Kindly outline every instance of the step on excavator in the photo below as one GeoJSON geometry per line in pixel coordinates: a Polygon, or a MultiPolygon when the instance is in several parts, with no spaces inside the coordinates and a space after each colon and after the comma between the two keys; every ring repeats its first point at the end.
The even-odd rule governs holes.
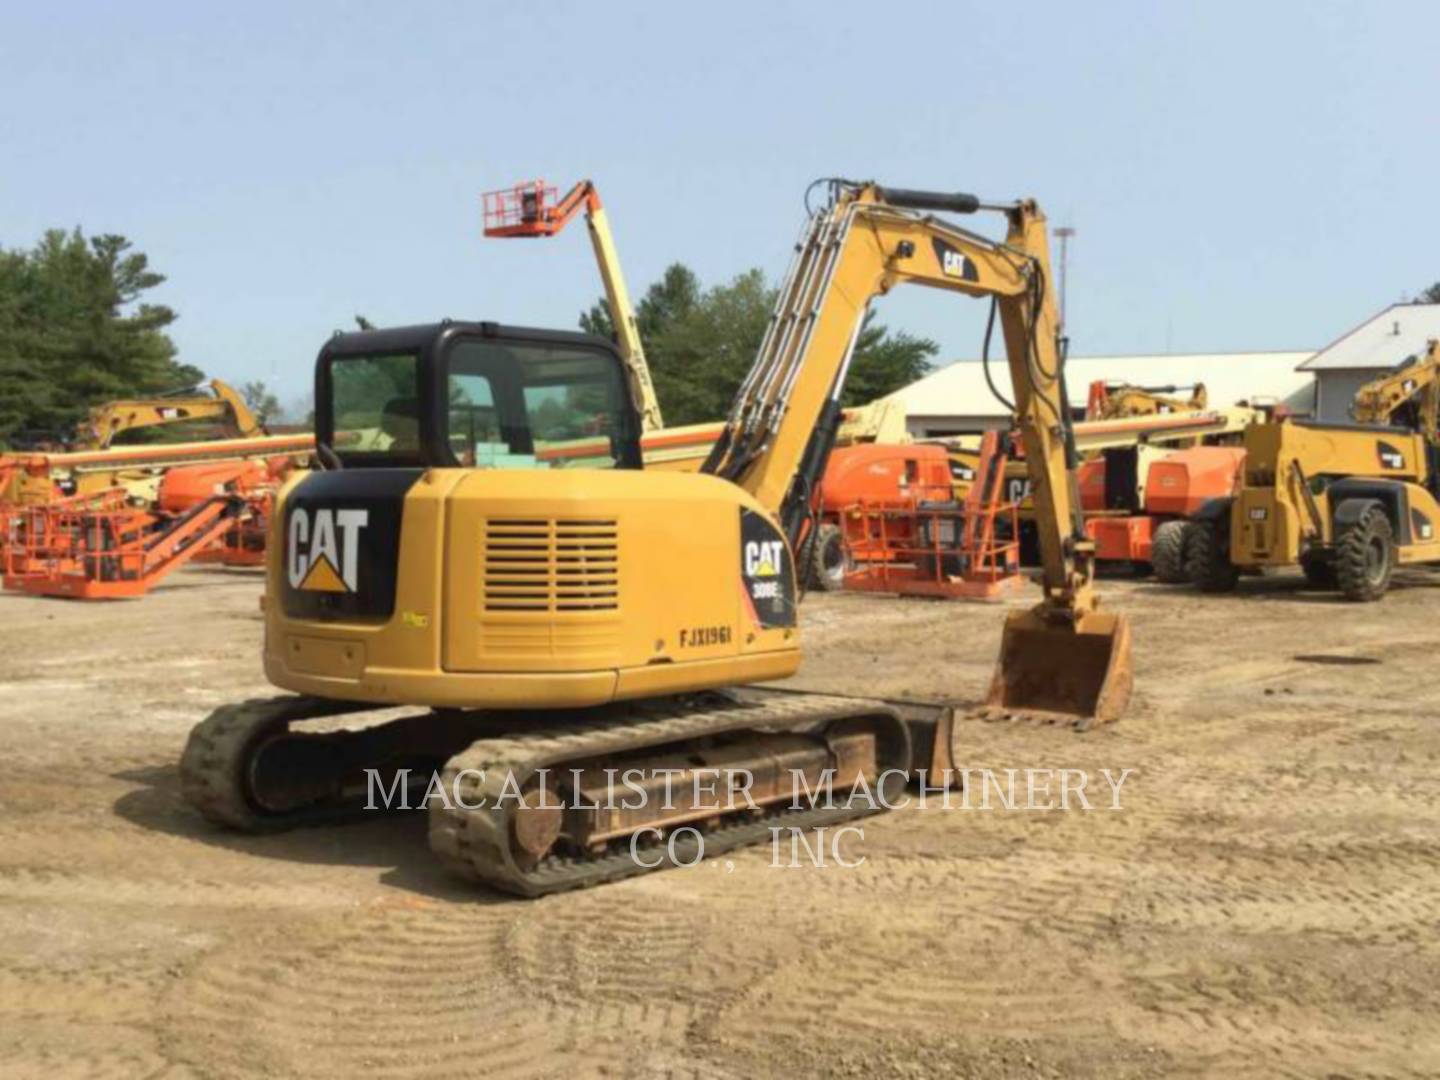
{"type": "Polygon", "coordinates": [[[458,322],[337,335],[319,353],[316,377],[317,447],[324,469],[289,484],[278,499],[269,554],[264,662],[268,680],[291,694],[219,708],[192,732],[180,766],[185,797],[213,822],[257,832],[354,816],[374,793],[428,775],[429,846],[442,863],[466,878],[526,897],[591,885],[763,840],[777,827],[811,827],[876,811],[946,745],[925,753],[903,707],[880,701],[745,686],[790,675],[800,666],[796,551],[840,416],[847,366],[869,302],[899,284],[920,284],[992,301],[1001,321],[1034,488],[1044,557],[1042,602],[1007,619],[987,707],[1087,724],[1120,716],[1131,694],[1130,632],[1123,616],[1097,610],[1092,546],[1085,538],[1077,499],[1043,217],[1032,201],[988,205],[973,197],[831,180],[828,201],[808,217],[755,363],[701,472],[642,470],[638,406],[612,343],[591,336],[458,322]],[[995,241],[935,215],[999,212],[1009,229],[995,241]],[[796,783],[842,793],[832,800],[796,799],[796,783]],[[346,713],[372,726],[332,731],[346,713]]]}

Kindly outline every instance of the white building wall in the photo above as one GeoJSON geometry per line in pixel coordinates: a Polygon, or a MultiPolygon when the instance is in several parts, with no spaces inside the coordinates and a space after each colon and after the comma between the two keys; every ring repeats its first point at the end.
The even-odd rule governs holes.
{"type": "Polygon", "coordinates": [[[1350,408],[1356,393],[1361,387],[1384,372],[1373,369],[1322,369],[1315,372],[1317,392],[1317,419],[1326,422],[1350,422],[1350,408]]]}

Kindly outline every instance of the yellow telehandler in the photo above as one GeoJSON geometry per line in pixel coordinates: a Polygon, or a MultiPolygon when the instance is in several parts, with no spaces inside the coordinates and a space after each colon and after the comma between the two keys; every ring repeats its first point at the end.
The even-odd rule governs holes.
{"type": "Polygon", "coordinates": [[[1201,509],[1186,557],[1191,580],[1208,592],[1233,590],[1243,571],[1299,565],[1314,586],[1338,589],[1348,600],[1373,601],[1384,595],[1396,564],[1440,562],[1440,515],[1431,445],[1422,435],[1393,428],[1344,427],[1284,419],[1253,424],[1244,435],[1245,460],[1241,486],[1234,498],[1214,501],[1201,509]]]}
{"type": "Polygon", "coordinates": [[[1431,341],[1424,356],[1413,357],[1358,391],[1350,412],[1356,424],[1327,424],[1272,417],[1251,422],[1244,434],[1245,459],[1241,487],[1233,499],[1217,499],[1202,508],[1186,552],[1190,579],[1206,592],[1234,589],[1243,571],[1299,565],[1313,586],[1338,590],[1349,600],[1373,602],[1385,594],[1396,565],[1440,562],[1440,481],[1437,415],[1440,411],[1440,342],[1431,341]]]}

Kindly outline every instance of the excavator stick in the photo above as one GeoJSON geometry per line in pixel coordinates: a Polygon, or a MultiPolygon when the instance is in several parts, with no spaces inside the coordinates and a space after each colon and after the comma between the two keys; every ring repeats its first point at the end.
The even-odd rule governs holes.
{"type": "Polygon", "coordinates": [[[1074,621],[1047,618],[1045,605],[1010,614],[1004,627],[999,658],[986,704],[992,711],[1005,714],[1035,714],[1045,718],[1063,718],[1083,732],[1095,724],[1117,720],[1127,709],[1134,684],[1130,624],[1122,614],[1087,612],[1074,621]]]}

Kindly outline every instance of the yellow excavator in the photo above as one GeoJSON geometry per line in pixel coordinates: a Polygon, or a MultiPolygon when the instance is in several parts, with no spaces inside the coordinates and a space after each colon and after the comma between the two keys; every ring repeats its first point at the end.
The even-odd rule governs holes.
{"type": "Polygon", "coordinates": [[[216,379],[209,383],[209,394],[197,388],[146,398],[114,400],[95,407],[77,427],[73,449],[79,451],[95,451],[107,449],[120,434],[133,430],[200,421],[214,421],[223,426],[228,437],[247,438],[265,435],[264,428],[246,404],[242,396],[226,383],[216,379]]]}
{"type": "Polygon", "coordinates": [[[320,351],[315,382],[319,470],[283,490],[269,547],[264,662],[268,680],[293,694],[220,708],[192,731],[180,768],[185,797],[213,822],[255,832],[349,816],[379,791],[406,794],[426,774],[430,848],[456,873],[526,897],[589,885],[769,838],[772,828],[815,826],[873,811],[926,760],[902,708],[885,702],[744,686],[791,675],[801,664],[795,555],[810,527],[811,493],[833,444],[849,359],[869,301],[900,284],[918,284],[991,300],[1003,331],[1040,522],[1044,600],[1006,620],[988,707],[1088,723],[1118,718],[1131,694],[1130,632],[1123,616],[1097,611],[1093,557],[1073,488],[1074,457],[1057,343],[1044,218],[1031,200],[988,205],[973,197],[831,180],[828,201],[808,218],[762,345],[709,459],[697,474],[641,469],[639,408],[612,343],[588,335],[456,322],[337,335],[320,351]],[[410,706],[410,714],[357,731],[304,731],[305,721],[410,706]],[[1009,228],[993,240],[934,215],[997,211],[1009,228]],[[796,781],[843,793],[821,802],[796,799],[796,781]],[[385,448],[350,434],[384,428],[385,448]],[[666,835],[663,856],[636,847],[666,835]]]}
{"type": "Polygon", "coordinates": [[[1410,356],[1394,370],[1359,388],[1350,409],[1351,416],[1357,423],[1404,426],[1420,432],[1433,442],[1440,442],[1440,340],[1430,340],[1425,355],[1410,356]]]}

